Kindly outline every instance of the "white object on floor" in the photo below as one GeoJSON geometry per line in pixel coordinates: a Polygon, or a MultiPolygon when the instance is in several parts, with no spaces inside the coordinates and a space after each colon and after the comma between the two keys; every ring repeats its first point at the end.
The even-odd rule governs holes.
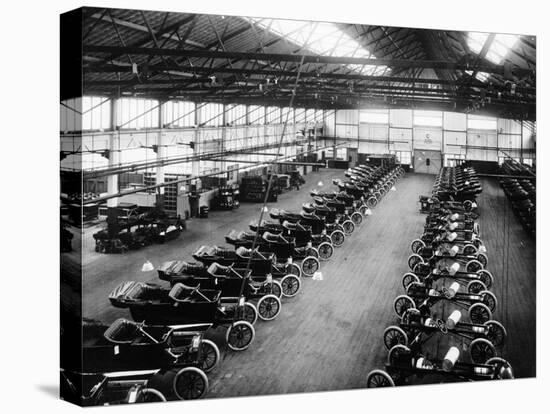
{"type": "Polygon", "coordinates": [[[153,271],[154,269],[154,267],[152,263],[148,260],[146,260],[142,267],[142,272],[146,272],[153,271]]]}
{"type": "Polygon", "coordinates": [[[313,275],[312,280],[323,280],[323,277],[322,272],[318,271],[316,271],[313,275]]]}
{"type": "Polygon", "coordinates": [[[391,191],[396,191],[396,187],[394,186],[392,186],[390,190],[391,191]]]}

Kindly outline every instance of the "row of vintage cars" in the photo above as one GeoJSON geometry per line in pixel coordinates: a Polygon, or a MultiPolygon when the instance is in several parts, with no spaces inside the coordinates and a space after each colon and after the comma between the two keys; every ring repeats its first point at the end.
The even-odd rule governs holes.
{"type": "Polygon", "coordinates": [[[512,366],[502,357],[501,352],[506,340],[506,328],[493,317],[498,301],[492,290],[495,277],[487,270],[488,262],[487,250],[480,236],[476,196],[482,190],[474,169],[461,167],[443,167],[434,185],[422,235],[411,243],[412,254],[408,258],[409,271],[404,274],[401,282],[405,293],[397,296],[393,304],[397,322],[386,328],[383,334],[383,341],[388,353],[384,371],[376,368],[367,375],[367,387],[381,387],[429,382],[466,381],[513,378],[512,366]]]}
{"type": "Polygon", "coordinates": [[[269,213],[270,219],[264,219],[264,208],[258,219],[251,222],[247,231],[231,231],[224,239],[232,247],[202,246],[193,253],[193,261],[177,260],[166,262],[157,268],[160,284],[129,281],[119,284],[108,296],[114,307],[128,309],[132,319],[118,319],[108,326],[92,321],[83,326],[83,366],[67,366],[62,371],[62,397],[84,405],[97,405],[201,398],[208,393],[208,373],[218,366],[221,354],[217,344],[206,338],[211,329],[218,327],[225,329],[223,346],[232,351],[244,351],[250,347],[256,335],[255,324],[258,318],[268,322],[280,315],[283,299],[297,296],[302,286],[302,278],[318,276],[323,262],[329,260],[333,254],[371,213],[372,209],[405,171],[398,165],[379,166],[363,165],[346,172],[347,180],[334,180],[337,191],[322,192],[315,189],[311,191],[311,200],[303,204],[300,212],[272,209],[269,213]]]}

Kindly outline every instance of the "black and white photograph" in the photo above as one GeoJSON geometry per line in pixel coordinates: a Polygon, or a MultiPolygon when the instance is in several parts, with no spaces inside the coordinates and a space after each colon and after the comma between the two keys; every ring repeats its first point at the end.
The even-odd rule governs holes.
{"type": "Polygon", "coordinates": [[[60,118],[62,327],[61,398],[82,405],[104,405],[416,385],[528,378],[536,375],[536,37],[531,35],[440,30],[257,17],[84,7],[60,16],[62,73],[60,118]]]}
{"type": "MultiPolygon", "coordinates": [[[[19,356],[6,352],[20,368],[4,368],[12,385],[29,389],[10,396],[46,411],[98,407],[133,412],[152,408],[203,412],[244,411],[412,411],[515,410],[522,405],[536,411],[546,370],[546,249],[544,169],[544,52],[543,9],[527,4],[480,5],[425,2],[372,5],[349,2],[320,4],[217,2],[209,4],[135,1],[64,2],[44,9],[42,26],[26,23],[35,40],[4,64],[10,71],[20,71],[24,81],[6,75],[8,89],[20,89],[21,101],[6,99],[21,116],[14,124],[34,141],[22,150],[30,173],[16,178],[18,157],[10,149],[6,171],[19,186],[28,176],[27,201],[10,205],[4,219],[17,229],[3,232],[14,251],[3,259],[15,269],[4,271],[6,288],[12,275],[20,281],[3,313],[19,356]],[[43,84],[35,93],[50,104],[32,103],[31,83],[43,84]]],[[[11,29],[13,43],[28,31],[11,29]]],[[[15,139],[15,133],[5,131],[5,140],[15,139]]]]}

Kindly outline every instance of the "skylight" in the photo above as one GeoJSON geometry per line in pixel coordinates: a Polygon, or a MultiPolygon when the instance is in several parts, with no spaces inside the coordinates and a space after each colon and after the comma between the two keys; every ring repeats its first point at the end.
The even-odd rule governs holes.
{"type": "MultiPolygon", "coordinates": [[[[476,74],[476,78],[481,81],[484,82],[489,78],[490,74],[486,72],[477,72],[476,74]]],[[[474,72],[470,70],[466,70],[465,73],[469,74],[467,75],[472,75],[473,73],[474,72]]]]}
{"type": "MultiPolygon", "coordinates": [[[[257,25],[266,28],[272,32],[286,39],[319,55],[343,57],[370,58],[376,58],[358,42],[346,33],[341,30],[335,25],[331,23],[286,20],[272,19],[259,19],[251,18],[250,20],[257,25]]],[[[352,64],[354,65],[345,65],[350,69],[365,75],[381,75],[390,70],[385,66],[363,65],[352,64]]]]}
{"type": "MultiPolygon", "coordinates": [[[[519,36],[515,35],[501,34],[497,34],[492,42],[486,55],[486,59],[496,64],[500,64],[509,51],[509,50],[513,48],[517,41],[519,36]]],[[[468,45],[473,52],[478,54],[482,51],[483,46],[489,35],[488,33],[472,32],[468,32],[468,45]]]]}

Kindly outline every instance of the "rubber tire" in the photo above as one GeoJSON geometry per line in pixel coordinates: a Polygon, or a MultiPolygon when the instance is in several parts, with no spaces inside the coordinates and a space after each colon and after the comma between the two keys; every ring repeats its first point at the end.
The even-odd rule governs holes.
{"type": "Polygon", "coordinates": [[[278,316],[281,311],[282,305],[280,300],[277,296],[269,294],[271,295],[266,295],[260,298],[257,304],[259,318],[265,321],[269,321],[273,320],[278,316]],[[262,314],[262,308],[265,303],[268,308],[276,307],[275,313],[267,315],[262,314]]]}
{"type": "Polygon", "coordinates": [[[173,390],[177,398],[181,400],[188,399],[199,399],[203,397],[207,393],[208,389],[208,379],[206,375],[203,371],[198,368],[194,367],[185,367],[177,372],[173,380],[173,390]],[[204,389],[198,397],[194,398],[186,398],[186,396],[181,394],[178,390],[178,385],[177,387],[178,382],[182,376],[187,374],[194,375],[198,378],[202,379],[204,385],[204,389]]]}
{"type": "Polygon", "coordinates": [[[210,340],[206,339],[202,339],[201,347],[206,344],[207,346],[211,347],[214,351],[215,357],[215,361],[210,365],[206,367],[204,365],[200,368],[206,373],[211,372],[217,365],[219,363],[220,357],[220,352],[218,347],[215,343],[210,340]]]}
{"type": "Polygon", "coordinates": [[[253,341],[255,337],[255,330],[253,326],[249,323],[245,321],[238,321],[229,326],[226,332],[226,342],[229,348],[235,351],[242,351],[248,348],[253,341]],[[232,331],[238,327],[240,329],[244,329],[247,331],[251,332],[251,338],[249,342],[241,346],[234,345],[230,341],[230,336],[232,331]]]}

